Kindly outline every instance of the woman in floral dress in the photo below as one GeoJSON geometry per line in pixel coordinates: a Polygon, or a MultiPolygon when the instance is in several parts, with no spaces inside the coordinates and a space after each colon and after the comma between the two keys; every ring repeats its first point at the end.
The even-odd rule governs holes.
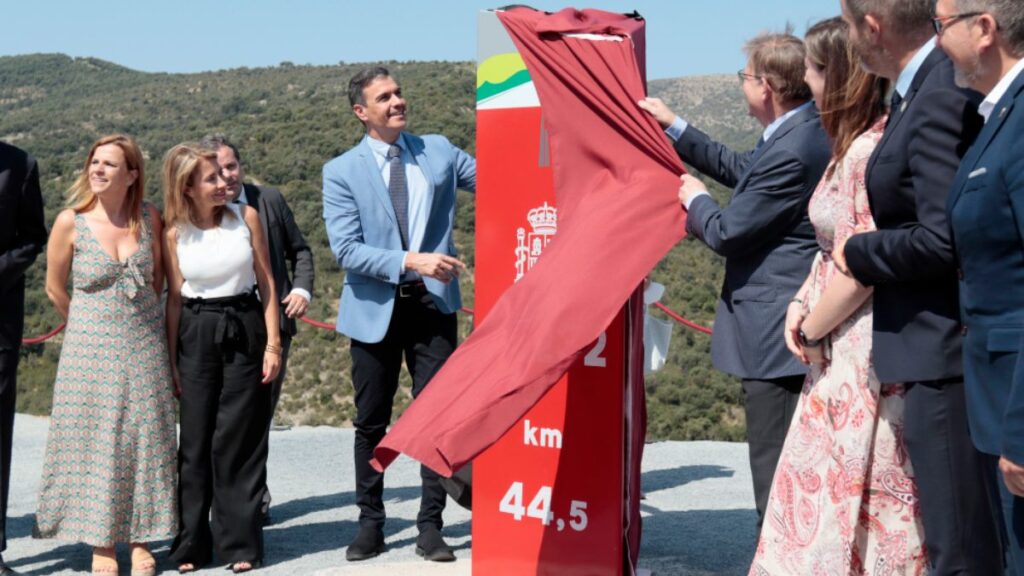
{"type": "Polygon", "coordinates": [[[751,575],[914,575],[926,572],[926,555],[918,501],[912,470],[902,442],[904,388],[900,385],[880,385],[871,362],[872,313],[871,291],[837,269],[830,256],[834,245],[857,231],[874,230],[864,179],[867,163],[884,130],[887,82],[864,71],[851,53],[845,24],[838,17],[815,25],[807,32],[807,78],[833,146],[833,160],[810,201],[809,214],[821,247],[807,279],[788,309],[785,338],[792,352],[811,366],[777,469],[758,546],[750,571],[751,575]]]}
{"type": "Polygon", "coordinates": [[[160,214],[144,201],[143,155],[131,137],[113,134],[94,142],[81,175],[70,189],[68,207],[57,216],[48,242],[46,287],[49,298],[67,323],[55,384],[52,413],[36,521],[36,536],[86,543],[94,547],[92,574],[118,574],[114,545],[119,542],[131,544],[132,576],[154,575],[156,564],[146,543],[171,537],[177,530],[175,410],[160,297],[163,287],[160,214]],[[74,291],[66,290],[70,272],[74,291]]]}

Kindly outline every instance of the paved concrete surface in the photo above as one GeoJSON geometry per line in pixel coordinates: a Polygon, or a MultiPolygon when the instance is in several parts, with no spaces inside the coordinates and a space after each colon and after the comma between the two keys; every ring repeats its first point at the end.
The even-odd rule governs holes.
{"type": "MultiPolygon", "coordinates": [[[[302,428],[272,432],[269,477],[274,500],[272,511],[274,523],[265,530],[267,566],[253,574],[267,575],[362,576],[469,576],[471,572],[470,514],[452,504],[445,512],[445,535],[459,558],[454,564],[434,564],[423,561],[414,555],[419,491],[419,465],[403,457],[388,470],[385,497],[389,518],[386,530],[388,551],[376,559],[355,564],[344,561],[344,547],[357,531],[357,513],[353,496],[352,429],[302,428]]],[[[745,444],[664,442],[647,445],[643,469],[643,487],[647,497],[642,503],[644,521],[641,565],[657,576],[745,575],[753,554],[755,517],[745,444]]],[[[89,573],[91,550],[85,545],[30,538],[48,425],[48,419],[19,415],[16,421],[14,458],[8,522],[9,545],[4,557],[14,567],[25,574],[56,575],[89,573]]],[[[162,570],[173,573],[173,566],[164,558],[170,542],[161,542],[153,546],[162,570]]],[[[127,549],[119,551],[127,573],[127,549]]],[[[219,566],[198,573],[225,573],[219,566]]]]}

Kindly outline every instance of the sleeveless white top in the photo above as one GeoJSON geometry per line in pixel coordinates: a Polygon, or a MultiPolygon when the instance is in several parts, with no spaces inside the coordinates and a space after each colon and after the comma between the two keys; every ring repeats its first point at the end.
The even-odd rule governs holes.
{"type": "Polygon", "coordinates": [[[219,226],[204,231],[189,223],[177,225],[178,237],[176,251],[179,269],[185,279],[180,293],[187,298],[214,298],[238,295],[251,291],[255,283],[254,262],[249,229],[242,216],[242,205],[229,203],[219,226]]]}

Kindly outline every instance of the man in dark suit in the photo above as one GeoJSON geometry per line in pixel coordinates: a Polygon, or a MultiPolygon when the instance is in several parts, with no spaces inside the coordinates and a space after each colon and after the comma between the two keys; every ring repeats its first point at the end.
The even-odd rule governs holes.
{"type": "MultiPolygon", "coordinates": [[[[12,449],[12,440],[16,403],[16,379],[24,322],[25,272],[41,251],[47,240],[37,164],[33,158],[20,149],[0,142],[0,554],[6,549],[6,519],[12,449]]],[[[0,576],[15,575],[14,571],[6,565],[0,555],[0,576]]]]}
{"type": "Polygon", "coordinates": [[[788,349],[784,340],[784,324],[788,305],[808,275],[818,244],[807,214],[807,204],[830,159],[830,146],[804,79],[805,48],[800,40],[788,34],[762,35],[747,43],[748,64],[738,75],[751,113],[766,129],[754,152],[736,153],[681,120],[656,98],[640,101],[640,106],[652,114],[675,141],[675,148],[685,162],[724,185],[735,188],[728,207],[719,207],[698,179],[685,175],[679,198],[688,211],[686,231],[726,258],[726,272],[712,337],[712,360],[717,369],[741,378],[745,397],[747,432],[759,527],[763,519],[776,467],[807,370],[788,349]]]}
{"type": "Polygon", "coordinates": [[[998,526],[991,520],[991,504],[981,473],[980,454],[973,448],[968,434],[961,360],[961,326],[959,320],[956,267],[944,205],[961,158],[981,127],[976,111],[979,95],[956,87],[952,62],[935,46],[932,16],[935,0],[841,0],[842,16],[849,26],[850,40],[865,68],[894,82],[893,105],[887,127],[867,166],[866,186],[878,231],[855,235],[835,249],[836,262],[864,285],[874,286],[872,359],[880,382],[906,384],[904,439],[917,482],[931,574],[1000,574],[1001,568],[998,526]]]}
{"type": "Polygon", "coordinates": [[[1024,325],[1024,157],[1018,147],[1024,139],[1024,4],[1017,0],[939,0],[934,17],[939,45],[954,62],[957,81],[986,95],[978,110],[986,124],[961,163],[947,206],[957,258],[963,272],[960,281],[960,306],[965,333],[963,358],[968,417],[973,443],[980,450],[987,479],[1001,505],[994,509],[1006,528],[1011,572],[1024,576],[1024,366],[1021,362],[1024,325]]]}
{"type": "MultiPolygon", "coordinates": [[[[282,194],[274,188],[244,183],[244,172],[238,148],[222,135],[212,135],[203,139],[201,145],[217,153],[222,175],[226,182],[229,198],[234,201],[249,205],[257,211],[266,235],[276,293],[282,295],[281,306],[281,366],[277,378],[272,382],[271,407],[267,424],[269,433],[285,377],[288,355],[292,338],[297,332],[296,320],[305,314],[311,301],[314,281],[314,266],[312,253],[296,223],[292,212],[282,194]]],[[[265,522],[269,521],[269,513],[271,498],[269,488],[265,487],[263,497],[263,510],[265,522]]]]}
{"type": "MultiPolygon", "coordinates": [[[[406,132],[406,102],[397,82],[384,67],[363,69],[350,80],[348,94],[352,110],[366,128],[366,136],[354,147],[323,167],[323,214],[331,249],[345,274],[336,330],[351,338],[352,376],[357,411],[355,444],[356,490],[360,530],[345,552],[347,560],[363,560],[378,555],[384,548],[383,528],[386,517],[383,500],[383,477],[369,463],[389,424],[403,357],[412,378],[412,396],[417,397],[455,349],[457,337],[456,311],[462,306],[457,278],[464,265],[455,256],[453,233],[456,188],[475,191],[476,160],[439,135],[417,136],[406,132]]],[[[452,561],[456,557],[441,536],[446,495],[435,472],[421,466],[422,492],[416,552],[430,561],[452,561]]]]}

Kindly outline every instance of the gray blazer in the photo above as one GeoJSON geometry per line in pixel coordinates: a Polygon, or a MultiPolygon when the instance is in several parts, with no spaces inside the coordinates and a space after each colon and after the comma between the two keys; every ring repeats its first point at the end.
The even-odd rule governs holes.
{"type": "MultiPolygon", "coordinates": [[[[290,293],[293,287],[301,288],[313,294],[314,266],[312,253],[296,223],[294,217],[283,196],[277,189],[245,183],[244,187],[247,203],[257,211],[265,232],[268,245],[270,262],[278,298],[282,299],[290,293]]],[[[282,333],[293,336],[297,330],[296,321],[285,316],[285,308],[280,306],[281,314],[280,324],[282,333]]]]}
{"type": "Polygon", "coordinates": [[[689,233],[726,258],[726,274],[717,310],[711,347],[713,364],[718,369],[744,379],[770,379],[806,373],[806,368],[786,349],[783,330],[787,305],[808,275],[814,256],[819,249],[814,230],[807,217],[808,202],[830,160],[830,144],[820,122],[817,110],[811,106],[785,121],[771,137],[755,151],[737,154],[693,127],[688,127],[674,147],[685,162],[724,185],[735,188],[728,207],[722,208],[709,196],[699,196],[691,203],[686,226],[689,233]]]}

